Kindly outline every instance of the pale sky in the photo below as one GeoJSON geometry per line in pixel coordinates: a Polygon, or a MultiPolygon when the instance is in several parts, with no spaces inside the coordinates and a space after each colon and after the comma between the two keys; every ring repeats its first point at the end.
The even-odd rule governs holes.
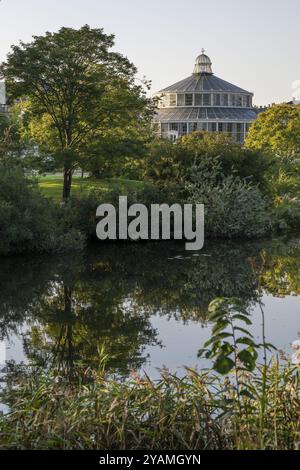
{"type": "Polygon", "coordinates": [[[152,91],[154,92],[191,75],[196,57],[203,46],[213,62],[213,71],[217,76],[255,93],[254,102],[259,105],[288,100],[293,96],[300,96],[300,89],[292,90],[292,84],[298,80],[300,86],[300,0],[212,0],[21,0],[1,0],[0,5],[0,61],[4,60],[11,44],[16,44],[19,40],[30,41],[32,35],[39,35],[47,31],[55,31],[64,26],[77,28],[85,24],[95,27],[103,27],[106,33],[116,33],[116,49],[128,57],[138,68],[140,77],[145,76],[152,81],[152,91]]]}

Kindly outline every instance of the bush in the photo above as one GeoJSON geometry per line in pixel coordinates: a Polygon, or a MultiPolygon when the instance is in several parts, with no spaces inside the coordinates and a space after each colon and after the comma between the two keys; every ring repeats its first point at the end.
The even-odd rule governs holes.
{"type": "Polygon", "coordinates": [[[300,227],[300,198],[292,198],[286,195],[287,196],[276,198],[275,202],[275,206],[273,212],[273,224],[274,230],[279,231],[290,231],[295,230],[300,227]]]}
{"type": "Polygon", "coordinates": [[[229,176],[233,174],[242,178],[249,178],[254,184],[258,184],[264,191],[268,188],[268,178],[266,177],[273,162],[273,159],[268,154],[264,154],[258,150],[245,148],[238,144],[233,142],[231,137],[224,134],[211,133],[205,132],[195,132],[182,137],[175,143],[163,139],[154,141],[149,147],[148,152],[148,156],[145,162],[145,176],[158,183],[164,185],[175,182],[180,184],[189,177],[190,171],[193,166],[206,162],[209,170],[210,161],[217,158],[220,163],[221,173],[224,175],[229,176]]]}
{"type": "MultiPolygon", "coordinates": [[[[67,204],[62,208],[63,212],[63,216],[66,226],[78,230],[85,235],[87,239],[93,239],[96,235],[96,226],[98,221],[96,217],[96,209],[101,204],[108,203],[113,205],[118,211],[120,191],[118,190],[113,190],[105,193],[96,189],[93,189],[85,195],[83,195],[79,198],[75,197],[71,197],[67,204]]],[[[143,189],[130,192],[127,196],[129,206],[135,203],[140,203],[145,205],[148,207],[152,204],[167,203],[172,201],[173,194],[170,190],[157,188],[153,186],[148,188],[147,186],[143,189]]]]}
{"type": "Polygon", "coordinates": [[[192,176],[192,182],[187,185],[189,196],[192,202],[205,205],[205,228],[206,236],[217,238],[237,238],[241,237],[252,238],[260,237],[266,234],[271,228],[271,222],[267,211],[268,205],[266,200],[257,187],[252,185],[249,181],[243,180],[236,176],[225,176],[220,173],[220,163],[215,160],[209,172],[201,166],[194,168],[192,176]]]}
{"type": "Polygon", "coordinates": [[[75,230],[70,230],[66,231],[62,214],[62,209],[51,201],[40,194],[35,183],[31,180],[25,177],[20,169],[2,166],[0,170],[0,216],[1,220],[0,237],[0,255],[27,252],[40,252],[63,251],[83,248],[84,239],[81,233],[75,230]]]}

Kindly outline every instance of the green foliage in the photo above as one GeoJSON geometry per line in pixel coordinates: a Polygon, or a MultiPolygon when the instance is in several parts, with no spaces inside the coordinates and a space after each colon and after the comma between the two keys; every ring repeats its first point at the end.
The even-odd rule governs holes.
{"type": "Polygon", "coordinates": [[[270,231],[271,225],[270,218],[268,214],[268,206],[267,201],[256,186],[254,186],[248,181],[235,176],[224,176],[221,172],[221,164],[218,159],[207,158],[197,166],[193,168],[191,174],[191,182],[187,184],[187,188],[189,199],[196,204],[205,204],[205,228],[207,236],[222,238],[235,238],[242,237],[246,238],[259,237],[263,236],[270,231]]]}
{"type": "Polygon", "coordinates": [[[125,136],[117,136],[123,128],[128,132],[131,128],[131,138],[137,135],[139,129],[144,129],[152,115],[153,101],[146,96],[147,83],[136,83],[136,67],[120,54],[110,50],[114,45],[114,36],[105,34],[102,29],[93,29],[86,25],[77,30],[65,27],[54,33],[47,32],[44,36],[35,36],[32,42],[27,44],[22,42],[17,46],[13,46],[6,62],[0,66],[0,76],[5,78],[10,100],[19,99],[21,104],[26,137],[39,145],[40,151],[53,156],[57,166],[65,168],[64,199],[68,198],[70,194],[73,170],[78,167],[86,168],[98,155],[103,156],[103,141],[114,139],[119,143],[125,136]],[[111,131],[116,130],[116,135],[111,131]]]}
{"type": "Polygon", "coordinates": [[[231,137],[222,134],[203,132],[196,132],[184,136],[174,143],[168,140],[155,140],[149,147],[148,157],[145,161],[146,172],[146,176],[162,184],[167,184],[176,182],[181,184],[190,177],[190,172],[193,165],[207,165],[208,172],[211,166],[211,162],[216,158],[220,163],[220,173],[225,176],[234,175],[251,180],[255,184],[259,184],[265,191],[266,181],[266,173],[272,162],[271,158],[257,150],[252,150],[244,148],[232,141],[231,137]]]}
{"type": "Polygon", "coordinates": [[[252,372],[255,369],[258,356],[257,350],[263,346],[255,343],[252,335],[247,328],[252,325],[250,314],[243,301],[237,298],[217,298],[209,305],[209,315],[208,320],[213,323],[212,332],[212,337],[205,343],[204,348],[199,353],[200,356],[204,355],[208,359],[214,360],[213,368],[221,374],[225,375],[234,369],[239,373],[245,370],[252,372]]]}
{"type": "Polygon", "coordinates": [[[11,371],[8,378],[8,385],[1,399],[10,406],[9,414],[0,416],[1,436],[1,449],[59,450],[83,449],[104,450],[108,449],[176,450],[256,450],[260,449],[293,450],[298,446],[300,426],[299,413],[299,398],[300,384],[297,369],[290,366],[280,367],[276,361],[267,368],[265,391],[261,382],[261,370],[257,369],[255,377],[249,376],[248,383],[255,393],[243,396],[244,408],[239,408],[235,389],[227,379],[223,380],[209,372],[201,373],[188,369],[185,377],[180,378],[164,370],[158,382],[146,377],[141,377],[135,374],[125,382],[118,381],[105,372],[105,364],[108,358],[104,351],[99,349],[98,370],[82,369],[78,381],[70,382],[60,375],[60,371],[47,372],[37,369],[11,371]],[[260,421],[260,398],[263,393],[266,398],[265,420],[262,429],[260,421]],[[261,446],[261,433],[266,444],[261,446]]]}
{"type": "Polygon", "coordinates": [[[25,150],[25,145],[21,142],[20,129],[17,120],[12,117],[10,119],[0,114],[0,162],[15,162],[20,160],[22,154],[25,150]]]}
{"type": "Polygon", "coordinates": [[[250,129],[246,142],[247,147],[268,152],[274,155],[283,163],[293,162],[299,166],[300,150],[300,106],[285,104],[271,106],[267,111],[259,114],[258,118],[253,124],[250,129]]]}
{"type": "Polygon", "coordinates": [[[276,198],[272,218],[273,228],[279,232],[285,232],[294,231],[300,227],[300,198],[292,198],[287,195],[285,196],[276,198]]]}
{"type": "MultiPolygon", "coordinates": [[[[96,214],[97,207],[101,204],[109,203],[113,205],[118,213],[120,191],[118,187],[110,191],[104,192],[100,190],[96,186],[80,197],[71,197],[67,204],[65,204],[63,208],[64,218],[66,225],[71,228],[75,228],[86,235],[90,239],[95,238],[97,221],[96,214]]],[[[167,202],[169,197],[168,192],[151,185],[134,190],[130,190],[127,192],[128,206],[137,203],[145,204],[149,208],[151,204],[167,202]]]]}
{"type": "Polygon", "coordinates": [[[34,182],[24,177],[21,169],[5,166],[1,166],[0,171],[0,217],[1,221],[0,236],[0,255],[24,252],[32,252],[63,251],[82,248],[83,244],[83,237],[80,233],[73,229],[66,231],[62,221],[60,208],[44,197],[38,191],[34,182]]]}

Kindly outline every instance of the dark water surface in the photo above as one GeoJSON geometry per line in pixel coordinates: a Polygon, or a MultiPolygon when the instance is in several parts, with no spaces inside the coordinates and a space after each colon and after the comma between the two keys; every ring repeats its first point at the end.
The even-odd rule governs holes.
{"type": "Polygon", "coordinates": [[[254,336],[260,340],[262,333],[262,315],[257,301],[262,298],[266,336],[266,340],[290,355],[292,342],[297,339],[300,325],[300,239],[282,240],[277,239],[272,241],[235,243],[208,243],[203,251],[196,253],[184,251],[184,245],[167,243],[129,244],[98,244],[84,253],[61,256],[20,257],[0,260],[0,364],[7,360],[37,364],[47,367],[62,365],[72,368],[79,361],[87,365],[96,366],[99,358],[98,350],[103,346],[109,357],[109,367],[118,373],[127,374],[131,369],[144,370],[154,378],[158,375],[157,368],[166,367],[181,374],[183,365],[201,368],[206,366],[205,361],[197,357],[198,351],[210,335],[211,327],[207,320],[207,312],[210,302],[218,297],[239,297],[251,311],[254,336]]]}

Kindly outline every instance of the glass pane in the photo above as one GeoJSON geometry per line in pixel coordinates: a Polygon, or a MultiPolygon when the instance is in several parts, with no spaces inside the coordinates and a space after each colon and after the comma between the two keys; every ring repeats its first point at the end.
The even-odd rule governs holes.
{"type": "Polygon", "coordinates": [[[203,102],[203,95],[201,94],[195,94],[195,106],[202,106],[203,102]]]}
{"type": "Polygon", "coordinates": [[[214,94],[213,96],[213,100],[214,106],[220,106],[220,94],[214,94]]]}
{"type": "Polygon", "coordinates": [[[176,98],[176,94],[169,94],[169,106],[176,106],[177,103],[175,102],[177,101],[176,98]]]}
{"type": "Polygon", "coordinates": [[[185,106],[192,106],[193,104],[193,95],[191,94],[186,94],[185,97],[185,106]]]}
{"type": "Polygon", "coordinates": [[[204,94],[203,97],[203,105],[206,106],[210,106],[211,104],[211,95],[209,94],[204,94]]]}
{"type": "Polygon", "coordinates": [[[223,106],[228,106],[228,96],[229,95],[225,94],[223,96],[223,106]]]}
{"type": "Polygon", "coordinates": [[[185,95],[181,94],[178,94],[177,97],[177,106],[184,106],[185,104],[184,100],[185,95]]]}

